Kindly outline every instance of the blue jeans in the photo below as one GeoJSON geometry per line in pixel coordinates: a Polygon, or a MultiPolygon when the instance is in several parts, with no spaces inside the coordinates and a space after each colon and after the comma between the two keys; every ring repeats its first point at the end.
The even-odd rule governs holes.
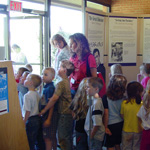
{"type": "Polygon", "coordinates": [[[87,138],[87,134],[85,133],[86,132],[82,133],[76,131],[76,150],[88,150],[88,145],[87,138]]]}
{"type": "Polygon", "coordinates": [[[72,150],[73,144],[72,135],[73,119],[71,114],[66,114],[62,115],[64,114],[59,114],[58,127],[58,138],[61,149],[62,150],[72,150]]]}
{"type": "Polygon", "coordinates": [[[40,117],[38,116],[33,116],[29,117],[29,118],[26,123],[26,131],[29,144],[30,150],[35,150],[35,144],[37,140],[38,133],[40,128],[40,117]]]}
{"type": "MultiPolygon", "coordinates": [[[[90,146],[89,144],[90,148],[88,149],[93,150],[102,150],[102,141],[97,140],[93,138],[93,139],[90,140],[90,146]]],[[[88,138],[89,138],[89,137],[88,136],[88,138]]]]}

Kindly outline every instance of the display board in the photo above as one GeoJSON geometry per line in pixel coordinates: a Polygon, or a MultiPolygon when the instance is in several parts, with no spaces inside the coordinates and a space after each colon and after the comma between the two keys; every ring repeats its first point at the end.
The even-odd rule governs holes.
{"type": "Polygon", "coordinates": [[[123,66],[134,66],[136,65],[137,47],[137,18],[135,17],[125,17],[113,16],[109,16],[109,65],[111,65],[115,63],[119,63],[123,66]]]}
{"type": "MultiPolygon", "coordinates": [[[[10,61],[0,61],[1,76],[2,74],[3,76],[3,82],[5,79],[6,84],[3,83],[4,86],[2,87],[1,85],[1,91],[5,92],[7,93],[3,93],[4,97],[5,98],[1,97],[1,101],[5,99],[9,105],[5,105],[6,109],[4,109],[2,110],[7,112],[5,113],[1,113],[0,118],[0,149],[3,150],[29,150],[29,147],[25,129],[25,125],[24,125],[21,113],[19,102],[17,89],[12,66],[12,62],[10,61]],[[8,94],[8,98],[7,96],[8,94]]],[[[1,78],[2,80],[2,75],[1,78]]]]}
{"type": "Polygon", "coordinates": [[[146,63],[150,63],[150,17],[144,17],[144,24],[143,29],[144,31],[143,32],[144,36],[143,41],[143,62],[146,63]]]}
{"type": "Polygon", "coordinates": [[[92,54],[94,50],[97,49],[98,49],[98,50],[100,54],[100,60],[103,65],[103,58],[104,42],[104,16],[102,15],[100,15],[92,13],[88,13],[88,40],[91,52],[92,54]]]}

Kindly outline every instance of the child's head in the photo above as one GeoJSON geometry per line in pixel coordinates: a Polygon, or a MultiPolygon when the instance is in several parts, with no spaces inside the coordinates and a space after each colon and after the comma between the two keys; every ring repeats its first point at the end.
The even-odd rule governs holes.
{"type": "Polygon", "coordinates": [[[29,88],[31,88],[31,87],[35,89],[41,85],[42,81],[41,77],[39,75],[35,74],[29,74],[24,82],[24,85],[29,88]]]}
{"type": "Polygon", "coordinates": [[[29,71],[25,71],[20,78],[20,82],[18,82],[24,85],[24,81],[25,81],[28,74],[30,74],[30,72],[29,71]]]}
{"type": "Polygon", "coordinates": [[[150,111],[150,79],[147,84],[146,93],[144,94],[143,101],[143,105],[146,112],[145,118],[147,119],[149,115],[150,111]]]}
{"type": "Polygon", "coordinates": [[[70,108],[74,113],[75,115],[74,114],[74,119],[79,120],[81,117],[82,119],[86,118],[86,115],[88,110],[87,99],[87,95],[86,91],[87,83],[88,78],[84,78],[80,83],[77,91],[71,103],[70,108]]]}
{"type": "Polygon", "coordinates": [[[59,34],[57,34],[53,36],[51,40],[52,45],[57,48],[59,49],[63,49],[67,44],[67,43],[64,38],[64,37],[59,34]]]}
{"type": "Polygon", "coordinates": [[[119,64],[113,64],[110,68],[110,73],[111,75],[109,76],[112,76],[116,74],[123,74],[122,71],[122,66],[119,64]]]}
{"type": "Polygon", "coordinates": [[[60,67],[58,73],[60,77],[65,76],[63,75],[69,76],[70,76],[70,75],[74,70],[74,65],[71,61],[67,60],[63,60],[62,62],[61,60],[60,67]]]}
{"type": "Polygon", "coordinates": [[[90,77],[87,82],[87,89],[86,90],[88,95],[91,96],[95,96],[96,93],[100,93],[99,92],[102,88],[103,87],[103,83],[101,79],[97,77],[90,77]]]}
{"type": "Polygon", "coordinates": [[[149,75],[150,73],[150,64],[142,64],[140,67],[140,74],[142,75],[146,74],[149,75]]]}
{"type": "Polygon", "coordinates": [[[31,73],[33,70],[32,65],[30,64],[26,64],[25,66],[31,73]]]}
{"type": "Polygon", "coordinates": [[[54,80],[55,74],[55,70],[54,69],[50,67],[47,67],[43,69],[42,74],[42,79],[44,83],[48,83],[52,82],[53,78],[54,80]]]}
{"type": "Polygon", "coordinates": [[[113,75],[110,79],[109,83],[108,84],[107,91],[106,93],[108,98],[112,100],[118,100],[123,98],[124,96],[125,91],[127,82],[127,80],[123,75],[117,74],[115,75],[113,75]]]}
{"type": "Polygon", "coordinates": [[[133,81],[129,83],[128,82],[127,89],[128,100],[131,101],[131,99],[135,99],[137,104],[140,104],[141,102],[141,98],[143,91],[143,87],[140,83],[136,81],[133,81]]]}
{"type": "Polygon", "coordinates": [[[15,77],[16,79],[20,79],[20,78],[25,71],[30,71],[28,69],[24,67],[20,67],[17,72],[16,76],[15,77]]]}

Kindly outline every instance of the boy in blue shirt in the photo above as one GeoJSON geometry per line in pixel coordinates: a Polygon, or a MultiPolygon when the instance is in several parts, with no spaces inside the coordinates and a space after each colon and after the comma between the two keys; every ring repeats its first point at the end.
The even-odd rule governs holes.
{"type": "MultiPolygon", "coordinates": [[[[44,141],[45,141],[46,150],[54,149],[55,150],[57,149],[57,144],[56,133],[58,121],[58,115],[57,106],[57,102],[51,109],[46,111],[46,113],[42,116],[43,132],[44,141]]],[[[42,79],[45,84],[43,88],[42,97],[40,101],[40,108],[42,111],[49,101],[49,97],[50,98],[53,96],[55,89],[54,85],[53,80],[55,76],[55,70],[53,68],[49,67],[43,69],[42,74],[42,79]]]]}

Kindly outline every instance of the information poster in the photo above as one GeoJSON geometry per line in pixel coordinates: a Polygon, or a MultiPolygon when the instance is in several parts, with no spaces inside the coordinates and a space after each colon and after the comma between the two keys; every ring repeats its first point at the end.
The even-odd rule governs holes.
{"type": "Polygon", "coordinates": [[[8,93],[8,79],[7,72],[7,68],[0,68],[0,115],[5,114],[9,112],[9,108],[8,93]]]}
{"type": "Polygon", "coordinates": [[[143,38],[144,36],[143,43],[143,63],[150,63],[150,18],[144,18],[144,34],[143,38]]]}
{"type": "Polygon", "coordinates": [[[94,14],[90,14],[89,12],[88,17],[88,39],[90,47],[90,49],[93,55],[95,55],[96,51],[99,51],[99,55],[96,57],[99,57],[100,61],[100,63],[104,64],[103,63],[103,58],[104,42],[104,17],[100,15],[94,14]]]}
{"type": "Polygon", "coordinates": [[[109,65],[116,63],[119,63],[126,66],[132,66],[136,65],[137,47],[137,18],[125,17],[110,17],[109,20],[109,65]]]}

